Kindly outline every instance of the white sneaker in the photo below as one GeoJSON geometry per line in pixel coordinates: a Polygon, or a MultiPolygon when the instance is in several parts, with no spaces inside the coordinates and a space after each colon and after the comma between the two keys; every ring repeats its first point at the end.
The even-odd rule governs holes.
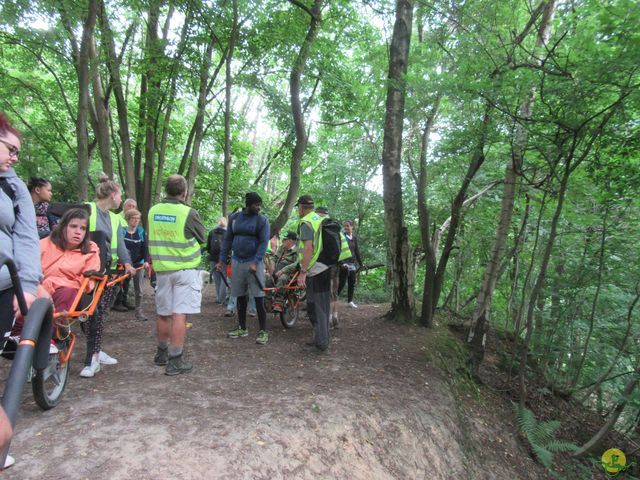
{"type": "Polygon", "coordinates": [[[92,378],[96,373],[100,371],[100,362],[98,361],[92,360],[92,364],[89,366],[85,366],[81,372],[80,371],[80,376],[86,378],[92,378]]]}
{"type": "Polygon", "coordinates": [[[355,309],[358,308],[356,304],[352,301],[353,302],[349,302],[348,304],[350,307],[355,309]]]}
{"type": "Polygon", "coordinates": [[[7,454],[6,457],[3,469],[6,469],[14,465],[15,464],[15,460],[12,456],[7,454]]]}
{"type": "Polygon", "coordinates": [[[114,365],[118,363],[118,360],[110,356],[103,351],[100,351],[99,356],[99,362],[100,364],[109,365],[114,365]]]}
{"type": "Polygon", "coordinates": [[[49,348],[49,353],[50,355],[54,355],[59,353],[59,350],[54,343],[50,343],[49,348]]]}

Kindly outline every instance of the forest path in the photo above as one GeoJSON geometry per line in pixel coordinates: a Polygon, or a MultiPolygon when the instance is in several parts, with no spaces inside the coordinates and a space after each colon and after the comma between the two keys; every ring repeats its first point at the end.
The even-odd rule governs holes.
{"type": "MultiPolygon", "coordinates": [[[[213,288],[206,284],[202,315],[193,316],[187,355],[195,367],[191,373],[168,378],[153,362],[155,322],[136,322],[132,315],[112,312],[104,343],[105,350],[120,360],[118,365],[106,367],[91,380],[78,377],[84,352],[84,337],[80,333],[72,362],[71,375],[61,404],[45,413],[35,405],[28,385],[11,449],[17,464],[2,474],[5,479],[215,479],[409,479],[482,478],[491,479],[542,478],[542,472],[515,439],[510,410],[501,411],[504,406],[484,405],[450,388],[444,373],[427,361],[428,330],[385,322],[382,318],[386,305],[364,305],[352,310],[341,304],[341,327],[332,331],[332,346],[327,354],[318,354],[304,344],[312,332],[307,320],[300,320],[293,329],[285,330],[273,317],[269,318],[270,341],[265,347],[255,344],[256,319],[249,320],[250,337],[230,340],[224,334],[235,326],[236,319],[223,317],[224,309],[213,302],[213,288]]],[[[152,293],[145,298],[146,313],[152,312],[152,293]]],[[[2,362],[2,374],[6,378],[7,362],[2,362]]]]}

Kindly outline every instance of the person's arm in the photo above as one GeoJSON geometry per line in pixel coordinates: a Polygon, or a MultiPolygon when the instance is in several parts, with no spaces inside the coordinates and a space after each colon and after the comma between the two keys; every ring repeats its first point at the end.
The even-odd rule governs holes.
{"type": "MultiPolygon", "coordinates": [[[[39,284],[43,278],[40,260],[40,240],[37,230],[35,212],[31,197],[25,184],[20,179],[10,180],[16,194],[16,201],[19,211],[13,226],[12,243],[13,250],[12,255],[17,268],[24,293],[30,295],[35,295],[39,284]]],[[[8,278],[8,270],[2,269],[7,272],[8,278]]]]}
{"type": "Polygon", "coordinates": [[[221,248],[219,260],[218,264],[226,264],[233,242],[234,237],[233,228],[233,224],[235,220],[235,214],[229,217],[227,229],[222,243],[221,248]]]}
{"type": "Polygon", "coordinates": [[[198,243],[202,246],[206,243],[207,238],[205,228],[200,218],[199,213],[195,209],[191,208],[188,215],[184,230],[185,238],[195,238],[198,243]]]}
{"type": "Polygon", "coordinates": [[[123,228],[118,228],[116,233],[117,237],[117,256],[119,261],[123,264],[127,264],[131,265],[131,258],[128,249],[126,248],[126,244],[124,238],[123,228]]]}
{"type": "Polygon", "coordinates": [[[354,253],[359,266],[363,266],[364,262],[362,260],[361,253],[359,248],[359,244],[358,237],[354,235],[353,237],[354,247],[354,253]]]}
{"type": "Polygon", "coordinates": [[[263,222],[259,229],[258,235],[259,241],[256,256],[256,262],[259,262],[263,260],[266,253],[267,248],[270,238],[270,226],[268,220],[263,216],[259,216],[257,221],[263,222]]]}

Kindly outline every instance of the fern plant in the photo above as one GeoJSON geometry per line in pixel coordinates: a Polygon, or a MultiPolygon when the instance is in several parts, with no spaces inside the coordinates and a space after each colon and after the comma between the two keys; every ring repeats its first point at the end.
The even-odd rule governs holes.
{"type": "Polygon", "coordinates": [[[548,469],[552,469],[554,461],[554,455],[561,452],[575,451],[578,447],[574,444],[556,439],[555,434],[561,424],[558,420],[554,420],[543,422],[539,422],[532,411],[517,404],[514,404],[515,411],[518,425],[522,434],[526,437],[533,452],[538,461],[548,469]]]}

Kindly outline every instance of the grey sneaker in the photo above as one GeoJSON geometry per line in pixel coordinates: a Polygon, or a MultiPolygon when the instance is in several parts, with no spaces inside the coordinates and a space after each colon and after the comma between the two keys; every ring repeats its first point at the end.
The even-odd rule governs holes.
{"type": "Polygon", "coordinates": [[[154,363],[159,366],[164,366],[168,364],[169,357],[168,354],[168,347],[162,348],[158,346],[156,354],[154,358],[154,363]]]}
{"type": "Polygon", "coordinates": [[[171,376],[177,375],[191,371],[192,365],[184,360],[182,354],[174,357],[169,357],[168,362],[165,369],[165,374],[171,376]]]}
{"type": "Polygon", "coordinates": [[[256,343],[261,345],[265,345],[268,341],[268,334],[265,330],[260,330],[256,338],[256,343]]]}
{"type": "Polygon", "coordinates": [[[248,330],[246,329],[238,328],[229,332],[228,331],[227,337],[230,338],[234,338],[247,337],[248,335],[248,330]]]}

